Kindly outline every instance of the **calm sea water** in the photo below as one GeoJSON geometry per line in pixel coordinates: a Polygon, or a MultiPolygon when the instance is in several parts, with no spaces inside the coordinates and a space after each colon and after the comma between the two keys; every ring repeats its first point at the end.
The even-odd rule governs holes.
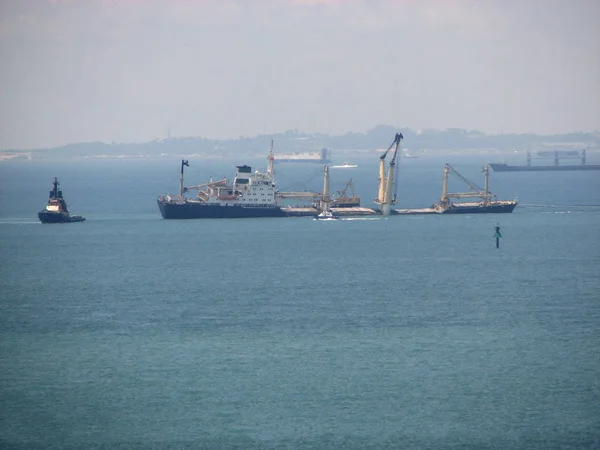
{"type": "MultiPolygon", "coordinates": [[[[273,219],[162,221],[155,202],[157,195],[178,190],[179,160],[9,161],[0,166],[0,447],[24,449],[303,448],[381,449],[600,448],[600,172],[493,174],[490,187],[503,198],[519,197],[520,204],[512,215],[423,216],[320,222],[305,218],[273,219]],[[40,225],[35,214],[45,205],[53,176],[58,176],[72,212],[88,217],[84,224],[40,225]],[[497,221],[502,228],[501,248],[496,250],[492,232],[497,221]]],[[[427,207],[439,197],[443,159],[425,158],[403,161],[399,186],[402,207],[427,207]]],[[[370,205],[376,189],[376,158],[361,157],[358,170],[332,172],[332,189],[341,189],[351,175],[364,205],[370,205]]],[[[322,189],[322,167],[278,166],[278,183],[281,189],[322,189]]],[[[187,176],[192,185],[209,177],[233,176],[234,164],[249,162],[262,168],[264,161],[191,160],[187,176]]],[[[482,185],[480,168],[485,158],[454,157],[449,161],[464,175],[482,185]]],[[[452,191],[465,189],[453,180],[452,191]]]]}

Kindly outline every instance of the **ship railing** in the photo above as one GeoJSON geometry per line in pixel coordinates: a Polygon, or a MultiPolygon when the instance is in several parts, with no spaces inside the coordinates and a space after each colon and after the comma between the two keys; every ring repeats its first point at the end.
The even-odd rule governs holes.
{"type": "Polygon", "coordinates": [[[169,194],[165,195],[161,195],[159,198],[160,201],[171,203],[181,203],[185,202],[185,198],[179,195],[174,195],[169,194]]]}
{"type": "Polygon", "coordinates": [[[286,199],[311,199],[315,197],[320,197],[318,196],[322,195],[316,192],[306,191],[302,191],[304,192],[277,192],[276,195],[277,198],[286,199]]]}
{"type": "Polygon", "coordinates": [[[270,207],[275,208],[279,206],[275,204],[247,204],[235,203],[234,206],[243,206],[246,208],[261,208],[270,207]]]}

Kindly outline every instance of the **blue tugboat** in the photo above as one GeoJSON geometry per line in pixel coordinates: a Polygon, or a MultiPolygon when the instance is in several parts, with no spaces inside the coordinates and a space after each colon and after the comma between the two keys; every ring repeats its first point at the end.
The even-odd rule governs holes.
{"type": "Polygon", "coordinates": [[[70,215],[66,202],[63,197],[62,191],[58,189],[59,182],[54,176],[53,187],[49,194],[49,199],[45,209],[39,212],[38,215],[39,220],[43,223],[63,223],[80,222],[85,221],[85,217],[74,215],[70,215]]]}

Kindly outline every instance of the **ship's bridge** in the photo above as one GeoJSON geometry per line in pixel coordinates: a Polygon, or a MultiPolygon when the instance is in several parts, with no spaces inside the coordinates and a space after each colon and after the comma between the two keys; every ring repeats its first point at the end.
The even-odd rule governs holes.
{"type": "Polygon", "coordinates": [[[252,172],[251,166],[245,165],[241,166],[236,166],[237,170],[238,168],[234,181],[234,185],[248,185],[252,172]]]}

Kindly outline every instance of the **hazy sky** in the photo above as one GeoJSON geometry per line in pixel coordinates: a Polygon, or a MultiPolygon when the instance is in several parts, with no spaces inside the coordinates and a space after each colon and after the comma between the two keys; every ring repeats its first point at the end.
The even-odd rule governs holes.
{"type": "Polygon", "coordinates": [[[330,133],[363,132],[380,123],[417,129],[457,127],[492,132],[525,132],[548,133],[600,130],[600,0],[127,0],[0,0],[0,148],[44,147],[84,141],[143,141],[166,136],[170,123],[172,136],[238,137],[296,129],[330,133]]]}

